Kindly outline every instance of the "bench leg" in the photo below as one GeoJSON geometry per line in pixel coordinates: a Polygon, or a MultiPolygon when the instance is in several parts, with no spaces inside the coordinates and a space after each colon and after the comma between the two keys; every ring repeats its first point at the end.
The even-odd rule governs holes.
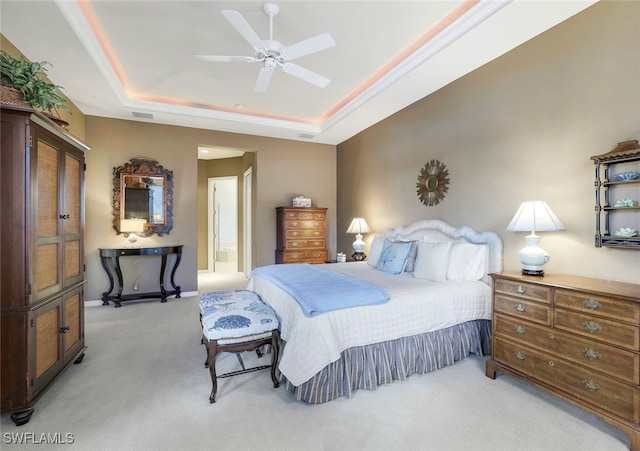
{"type": "Polygon", "coordinates": [[[272,349],[271,376],[273,383],[274,388],[279,388],[279,383],[276,376],[277,367],[278,363],[279,351],[279,334],[278,330],[274,330],[272,333],[271,345],[272,349]]]}
{"type": "Polygon", "coordinates": [[[202,340],[201,338],[201,343],[205,345],[206,353],[206,358],[204,363],[204,367],[207,368],[209,364],[209,340],[203,335],[202,340]]]}
{"type": "Polygon", "coordinates": [[[215,399],[217,391],[217,379],[215,367],[215,363],[217,352],[217,340],[212,340],[207,343],[208,366],[212,383],[212,390],[209,399],[210,403],[215,403],[215,399]]]}

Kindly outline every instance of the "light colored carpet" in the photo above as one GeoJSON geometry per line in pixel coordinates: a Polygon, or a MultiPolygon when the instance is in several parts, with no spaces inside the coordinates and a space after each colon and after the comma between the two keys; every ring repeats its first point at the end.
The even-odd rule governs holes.
{"type": "MultiPolygon", "coordinates": [[[[453,366],[425,375],[414,375],[407,381],[383,386],[375,391],[357,391],[354,397],[317,405],[296,402],[286,388],[273,389],[268,370],[219,380],[218,400],[215,405],[208,402],[211,385],[208,371],[203,367],[206,352],[200,342],[197,295],[160,303],[156,301],[126,302],[120,309],[98,305],[86,308],[86,357],[81,364],[72,366],[35,405],[35,412],[29,424],[16,428],[6,414],[2,416],[2,450],[23,450],[257,450],[558,450],[628,450],[629,442],[625,435],[593,415],[513,377],[502,375],[494,381],[484,376],[484,358],[471,357],[453,366]],[[49,437],[67,444],[45,444],[49,437]],[[19,439],[29,442],[22,445],[14,444],[19,439]]],[[[246,287],[246,280],[240,276],[202,278],[201,292],[246,287]]],[[[222,353],[217,361],[221,371],[235,369],[238,364],[234,355],[222,353]]],[[[258,359],[253,352],[244,357],[249,365],[258,359]]]]}

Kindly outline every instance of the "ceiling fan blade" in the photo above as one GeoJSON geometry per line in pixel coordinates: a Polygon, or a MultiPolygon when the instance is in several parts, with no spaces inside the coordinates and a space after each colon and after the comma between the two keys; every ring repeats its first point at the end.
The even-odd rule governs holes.
{"type": "Polygon", "coordinates": [[[223,15],[231,24],[250,44],[256,51],[265,49],[265,46],[263,42],[238,11],[229,10],[220,11],[223,15]]]}
{"type": "Polygon", "coordinates": [[[286,63],[281,66],[284,72],[294,76],[322,88],[326,87],[330,83],[330,79],[295,64],[291,63],[286,63]]]}
{"type": "Polygon", "coordinates": [[[254,89],[255,92],[266,92],[269,85],[274,72],[274,70],[263,67],[260,71],[258,75],[254,89]]]}
{"type": "Polygon", "coordinates": [[[247,56],[229,56],[207,55],[194,55],[195,58],[202,61],[213,62],[250,62],[248,63],[259,61],[256,58],[247,56]]]}
{"type": "Polygon", "coordinates": [[[329,33],[324,33],[285,47],[279,52],[284,58],[284,60],[291,60],[336,46],[336,43],[329,33]]]}

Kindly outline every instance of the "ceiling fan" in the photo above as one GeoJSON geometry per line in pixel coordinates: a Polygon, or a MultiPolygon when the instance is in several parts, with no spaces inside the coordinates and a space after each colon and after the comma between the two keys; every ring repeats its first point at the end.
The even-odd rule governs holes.
{"type": "Polygon", "coordinates": [[[279,8],[277,4],[269,2],[264,4],[262,9],[269,18],[269,39],[262,40],[255,32],[238,11],[230,10],[224,10],[220,12],[254,49],[254,56],[228,56],[206,55],[194,55],[198,60],[213,62],[247,62],[252,63],[259,62],[263,64],[258,75],[254,89],[255,92],[266,92],[276,67],[280,66],[284,72],[317,86],[324,87],[329,84],[330,79],[298,65],[288,62],[297,58],[321,51],[336,46],[335,42],[329,33],[324,33],[308,39],[286,46],[277,41],[273,40],[273,17],[278,14],[279,8]]]}

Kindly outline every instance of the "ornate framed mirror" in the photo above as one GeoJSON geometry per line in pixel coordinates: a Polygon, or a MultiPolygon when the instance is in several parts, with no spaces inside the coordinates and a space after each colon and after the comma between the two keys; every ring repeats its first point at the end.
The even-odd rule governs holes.
{"type": "Polygon", "coordinates": [[[122,230],[121,224],[122,220],[137,220],[144,221],[144,231],[135,233],[139,236],[150,236],[154,234],[161,236],[169,233],[173,226],[173,172],[164,168],[155,160],[143,158],[136,158],[123,165],[113,168],[113,226],[118,234],[128,232],[122,230]]]}
{"type": "Polygon", "coordinates": [[[438,204],[443,198],[448,189],[448,171],[443,163],[437,160],[432,160],[421,169],[416,186],[418,196],[421,202],[427,206],[433,206],[438,204]]]}

